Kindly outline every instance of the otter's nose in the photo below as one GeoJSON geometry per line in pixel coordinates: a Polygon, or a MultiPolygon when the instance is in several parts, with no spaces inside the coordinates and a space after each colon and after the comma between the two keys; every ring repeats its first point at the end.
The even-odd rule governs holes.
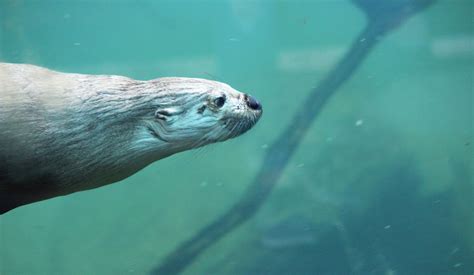
{"type": "Polygon", "coordinates": [[[248,107],[253,110],[261,110],[262,108],[262,107],[258,100],[257,100],[253,97],[247,94],[245,94],[245,101],[248,107]]]}

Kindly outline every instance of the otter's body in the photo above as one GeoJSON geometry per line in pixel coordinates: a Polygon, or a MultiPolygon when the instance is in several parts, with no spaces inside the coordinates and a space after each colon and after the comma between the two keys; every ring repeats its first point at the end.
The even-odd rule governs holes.
{"type": "Polygon", "coordinates": [[[225,84],[209,80],[186,78],[165,78],[143,81],[117,76],[72,74],[61,73],[30,65],[0,63],[0,213],[6,212],[18,206],[57,196],[98,187],[124,179],[152,162],[178,152],[234,137],[251,128],[257,121],[261,113],[260,105],[252,98],[233,89],[225,84]]]}

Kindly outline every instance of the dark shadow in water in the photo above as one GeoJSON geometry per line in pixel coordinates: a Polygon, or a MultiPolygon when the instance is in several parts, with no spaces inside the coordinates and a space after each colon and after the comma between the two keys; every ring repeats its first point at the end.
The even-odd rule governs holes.
{"type": "Polygon", "coordinates": [[[357,274],[388,274],[387,272],[398,274],[468,274],[474,270],[474,256],[454,225],[457,218],[454,205],[456,198],[452,189],[432,196],[422,196],[419,191],[422,181],[413,168],[412,162],[408,162],[403,166],[399,167],[391,172],[379,183],[370,205],[362,214],[353,214],[348,211],[344,214],[342,219],[353,248],[364,261],[358,263],[357,274]]]}
{"type": "Polygon", "coordinates": [[[320,83],[316,88],[312,90],[301,109],[302,111],[295,114],[290,125],[270,147],[259,172],[240,200],[224,214],[198,232],[179,246],[165,258],[163,262],[151,270],[151,274],[176,274],[182,271],[195,260],[198,255],[225,235],[233,230],[253,216],[263,203],[279,179],[290,158],[293,154],[313,122],[328,100],[341,85],[349,78],[362,62],[374,46],[389,32],[399,26],[407,19],[431,5],[436,0],[402,0],[390,1],[368,0],[352,0],[356,5],[366,13],[368,23],[364,29],[353,42],[350,49],[337,64],[333,70],[320,83]]]}
{"type": "MultiPolygon", "coordinates": [[[[290,243],[278,247],[271,245],[253,245],[252,256],[230,269],[225,270],[225,274],[271,274],[275,275],[294,274],[361,274],[415,274],[419,275],[438,274],[471,274],[474,269],[474,256],[454,225],[458,214],[453,212],[456,196],[452,189],[432,196],[424,196],[418,191],[423,183],[412,161],[401,159],[399,164],[388,170],[380,164],[380,171],[387,171],[383,177],[371,177],[376,180],[375,189],[367,207],[363,210],[346,207],[339,220],[325,230],[316,240],[298,244],[290,243]]],[[[348,192],[354,196],[364,196],[358,188],[363,183],[354,182],[354,188],[348,192]]],[[[210,274],[222,274],[226,264],[218,263],[210,274]]],[[[245,255],[245,251],[249,251],[249,247],[241,247],[229,254],[245,255]]]]}

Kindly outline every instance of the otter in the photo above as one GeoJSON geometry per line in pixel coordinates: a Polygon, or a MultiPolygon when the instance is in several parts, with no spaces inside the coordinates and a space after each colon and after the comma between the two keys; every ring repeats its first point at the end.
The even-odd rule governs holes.
{"type": "Polygon", "coordinates": [[[0,215],[22,205],[99,187],[119,181],[135,173],[155,161],[183,151],[226,140],[243,134],[256,124],[262,113],[262,106],[254,97],[240,92],[221,82],[196,78],[170,77],[142,81],[115,75],[94,75],[63,73],[28,64],[0,63],[0,215]]]}

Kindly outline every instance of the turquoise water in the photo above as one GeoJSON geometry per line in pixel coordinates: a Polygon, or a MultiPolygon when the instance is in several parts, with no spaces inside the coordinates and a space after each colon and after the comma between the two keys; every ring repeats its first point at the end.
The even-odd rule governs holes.
{"type": "MultiPolygon", "coordinates": [[[[61,71],[94,74],[117,74],[139,79],[149,79],[165,76],[184,76],[214,79],[228,83],[239,90],[250,93],[263,102],[264,114],[258,124],[244,136],[195,151],[184,152],[155,163],[122,182],[97,189],[24,206],[0,216],[0,274],[150,274],[157,270],[177,247],[223,214],[246,194],[274,143],[294,120],[294,113],[310,113],[304,107],[310,93],[331,71],[366,25],[364,13],[350,1],[49,1],[1,1],[0,6],[0,61],[34,64],[61,71]]],[[[259,211],[241,212],[250,218],[239,226],[235,226],[189,261],[177,262],[185,274],[473,274],[474,268],[473,102],[474,34],[472,0],[439,0],[378,40],[363,62],[322,108],[284,168],[276,167],[282,173],[268,198],[261,197],[259,211]]],[[[186,255],[177,253],[176,259],[186,259],[186,255]]]]}

